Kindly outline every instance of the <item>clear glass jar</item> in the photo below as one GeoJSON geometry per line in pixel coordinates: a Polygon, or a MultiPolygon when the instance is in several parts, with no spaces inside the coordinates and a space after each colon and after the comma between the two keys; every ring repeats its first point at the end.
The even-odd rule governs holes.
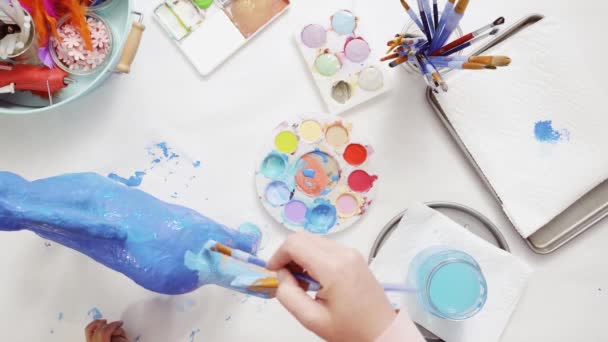
{"type": "MultiPolygon", "coordinates": [[[[115,0],[106,0],[104,1],[100,1],[98,4],[89,6],[88,9],[88,10],[93,11],[99,11],[107,9],[115,3],[115,0]]],[[[127,0],[122,0],[125,1],[127,0]]]]}
{"type": "Polygon", "coordinates": [[[459,321],[474,317],[483,307],[487,299],[487,284],[480,267],[473,257],[466,253],[443,246],[437,246],[421,251],[413,260],[408,271],[408,283],[419,290],[418,295],[418,300],[421,306],[433,315],[443,319],[459,321]]]}

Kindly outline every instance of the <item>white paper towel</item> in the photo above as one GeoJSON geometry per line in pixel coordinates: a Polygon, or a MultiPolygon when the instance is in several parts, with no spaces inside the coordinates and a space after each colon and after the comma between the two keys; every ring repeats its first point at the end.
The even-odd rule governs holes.
{"type": "MultiPolygon", "coordinates": [[[[470,71],[460,72],[450,79],[450,92],[439,97],[440,101],[451,123],[502,201],[504,210],[523,237],[528,237],[569,207],[580,198],[608,178],[608,136],[606,132],[608,116],[597,104],[608,90],[603,75],[607,74],[602,64],[586,63],[590,52],[580,47],[581,36],[566,27],[567,23],[548,17],[519,33],[488,54],[512,56],[513,62],[511,66],[494,71],[470,71]],[[541,142],[535,138],[535,123],[550,121],[557,141],[541,142]]],[[[597,33],[587,32],[592,36],[597,33]]]]}
{"type": "Polygon", "coordinates": [[[440,213],[421,204],[418,204],[408,209],[399,226],[392,234],[372,263],[371,268],[380,282],[401,283],[406,279],[410,262],[421,251],[431,246],[443,245],[468,253],[478,262],[486,279],[488,288],[488,297],[485,306],[476,316],[461,322],[443,320],[431,315],[419,306],[415,295],[390,294],[389,298],[393,304],[408,311],[413,320],[448,342],[493,342],[499,340],[532,273],[532,268],[514,256],[494,246],[465,229],[440,213]]]}

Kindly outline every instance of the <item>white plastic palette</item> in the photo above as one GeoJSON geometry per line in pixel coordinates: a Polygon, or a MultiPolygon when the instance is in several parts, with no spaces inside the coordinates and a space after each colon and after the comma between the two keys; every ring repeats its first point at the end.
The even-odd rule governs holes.
{"type": "Polygon", "coordinates": [[[202,8],[195,4],[203,1],[180,0],[168,0],[160,3],[153,12],[156,19],[172,38],[178,47],[201,75],[206,76],[210,74],[252,38],[288,9],[290,5],[290,0],[216,0],[211,3],[208,8],[202,8]]]}
{"type": "Polygon", "coordinates": [[[339,232],[353,225],[366,212],[374,197],[376,176],[370,170],[370,159],[374,150],[354,134],[351,124],[336,117],[315,115],[307,115],[293,122],[284,122],[274,130],[270,145],[265,149],[256,172],[256,183],[258,195],[262,203],[273,218],[292,231],[306,230],[318,234],[329,234],[339,232]]]}
{"type": "Polygon", "coordinates": [[[385,64],[378,62],[381,52],[373,49],[371,44],[367,39],[359,19],[351,12],[347,10],[339,10],[331,16],[319,21],[306,25],[298,30],[295,34],[296,43],[312,75],[314,81],[329,111],[336,113],[341,113],[380,95],[390,89],[389,73],[385,64]]]}

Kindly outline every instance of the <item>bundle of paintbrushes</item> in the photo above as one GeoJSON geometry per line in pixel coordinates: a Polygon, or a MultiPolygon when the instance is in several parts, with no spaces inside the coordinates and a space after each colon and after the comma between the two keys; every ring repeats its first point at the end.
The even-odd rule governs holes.
{"type": "Polygon", "coordinates": [[[437,0],[433,0],[432,10],[430,0],[417,0],[420,16],[418,16],[405,0],[400,0],[402,5],[411,19],[423,35],[408,33],[399,34],[387,42],[389,49],[381,61],[390,61],[389,67],[395,67],[401,64],[406,63],[420,71],[428,85],[436,92],[447,92],[448,87],[441,74],[444,69],[490,70],[509,65],[511,61],[509,57],[503,56],[463,56],[457,55],[465,49],[480,41],[496,34],[499,30],[498,26],[502,25],[505,21],[502,16],[493,22],[475,31],[449,42],[465,13],[470,0],[448,0],[440,16],[437,0]]]}

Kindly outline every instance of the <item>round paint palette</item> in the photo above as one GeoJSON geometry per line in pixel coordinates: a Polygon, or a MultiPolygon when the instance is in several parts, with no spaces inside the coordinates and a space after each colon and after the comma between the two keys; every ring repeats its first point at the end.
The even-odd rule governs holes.
{"type": "Polygon", "coordinates": [[[305,230],[318,234],[330,234],[344,230],[356,222],[366,211],[372,201],[377,177],[369,168],[369,160],[373,152],[372,148],[353,135],[352,125],[341,119],[333,117],[307,116],[293,122],[285,122],[279,125],[273,133],[270,146],[265,150],[256,172],[256,182],[258,195],[264,206],[275,219],[289,229],[294,231],[305,230]]]}

